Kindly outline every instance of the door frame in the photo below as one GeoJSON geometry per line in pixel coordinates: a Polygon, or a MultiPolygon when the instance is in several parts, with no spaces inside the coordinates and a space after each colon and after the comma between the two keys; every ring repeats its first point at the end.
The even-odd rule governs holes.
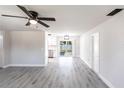
{"type": "Polygon", "coordinates": [[[92,57],[91,55],[92,62],[92,65],[91,66],[93,70],[97,73],[100,73],[100,41],[99,43],[100,39],[99,32],[96,32],[92,34],[91,37],[91,48],[92,54],[91,52],[92,57]],[[95,48],[99,49],[97,51],[97,53],[95,53],[95,48]],[[95,43],[97,43],[97,46],[95,46],[95,43]],[[96,41],[95,42],[95,40],[96,40],[96,41]]]}

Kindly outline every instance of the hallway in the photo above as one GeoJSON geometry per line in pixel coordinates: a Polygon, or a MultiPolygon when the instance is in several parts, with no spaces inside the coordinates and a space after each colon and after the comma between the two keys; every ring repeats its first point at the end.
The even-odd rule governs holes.
{"type": "Polygon", "coordinates": [[[87,88],[105,88],[107,87],[99,77],[90,69],[87,66],[83,61],[78,58],[65,57],[61,57],[55,62],[51,62],[45,67],[9,67],[4,69],[0,69],[0,87],[7,88],[14,88],[18,87],[21,88],[25,87],[32,88],[30,87],[37,88],[52,88],[56,87],[61,88],[87,88]]]}

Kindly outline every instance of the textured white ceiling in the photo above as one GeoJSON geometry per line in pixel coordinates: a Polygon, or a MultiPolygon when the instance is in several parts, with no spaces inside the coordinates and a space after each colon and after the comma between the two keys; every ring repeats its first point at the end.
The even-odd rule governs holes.
{"type": "MultiPolygon", "coordinates": [[[[43,30],[48,31],[51,33],[63,34],[67,33],[76,34],[80,34],[85,32],[93,28],[99,24],[107,20],[112,17],[105,16],[107,14],[113,10],[113,9],[118,8],[124,8],[124,6],[104,6],[96,6],[88,5],[90,6],[82,5],[78,6],[76,5],[72,6],[72,5],[67,6],[63,5],[64,6],[56,5],[58,6],[51,5],[53,6],[47,5],[32,5],[28,6],[25,6],[27,9],[37,11],[39,14],[39,16],[51,17],[55,17],[56,18],[56,22],[45,22],[50,25],[50,28],[46,28],[38,24],[36,25],[31,25],[30,27],[26,27],[25,25],[27,21],[26,19],[22,19],[5,17],[0,16],[0,30],[9,31],[39,31],[43,30]]],[[[22,12],[17,6],[13,5],[1,5],[0,8],[0,15],[3,14],[13,15],[20,16],[28,16],[22,12]]]]}

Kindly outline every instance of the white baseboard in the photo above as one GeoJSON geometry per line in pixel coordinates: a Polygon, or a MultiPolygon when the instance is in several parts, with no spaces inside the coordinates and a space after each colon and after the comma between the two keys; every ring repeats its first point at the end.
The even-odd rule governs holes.
{"type": "Polygon", "coordinates": [[[91,69],[92,69],[91,65],[86,61],[80,57],[81,60],[84,61],[87,66],[91,69]]]}
{"type": "Polygon", "coordinates": [[[97,73],[98,76],[103,80],[106,85],[108,85],[108,87],[113,88],[115,88],[110,81],[109,81],[104,77],[100,74],[97,73]]]}
{"type": "MultiPolygon", "coordinates": [[[[106,85],[111,88],[115,88],[110,81],[109,81],[99,73],[97,73],[95,72],[106,85]]],[[[89,62],[87,62],[81,58],[80,59],[85,62],[88,67],[93,70],[92,67],[87,63],[89,62]]]]}
{"type": "Polygon", "coordinates": [[[38,64],[8,64],[10,65],[6,65],[1,68],[14,67],[44,67],[48,65],[44,64],[45,65],[38,64]]]}
{"type": "Polygon", "coordinates": [[[6,66],[2,66],[2,68],[6,68],[10,66],[8,65],[4,65],[6,66]]]}

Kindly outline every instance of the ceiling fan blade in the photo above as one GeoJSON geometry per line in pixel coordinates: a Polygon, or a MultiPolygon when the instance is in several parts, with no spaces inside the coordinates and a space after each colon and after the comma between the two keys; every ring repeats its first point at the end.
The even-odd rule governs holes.
{"type": "Polygon", "coordinates": [[[29,21],[24,25],[29,26],[30,26],[31,23],[29,21]]]}
{"type": "Polygon", "coordinates": [[[56,19],[51,17],[39,17],[36,19],[47,21],[56,21],[56,19]]]}
{"type": "Polygon", "coordinates": [[[25,7],[18,5],[16,6],[18,7],[31,18],[33,18],[33,17],[30,13],[25,7]]]}
{"type": "Polygon", "coordinates": [[[45,23],[40,21],[39,19],[37,22],[42,25],[48,28],[49,27],[51,27],[49,25],[45,24],[45,23]]]}
{"type": "Polygon", "coordinates": [[[9,15],[2,14],[1,16],[10,17],[21,18],[28,19],[28,17],[17,16],[9,15]]]}

